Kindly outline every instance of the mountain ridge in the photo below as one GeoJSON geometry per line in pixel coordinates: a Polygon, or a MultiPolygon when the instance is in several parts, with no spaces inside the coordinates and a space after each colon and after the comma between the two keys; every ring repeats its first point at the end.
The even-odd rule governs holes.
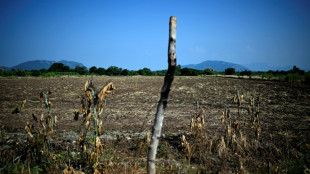
{"type": "Polygon", "coordinates": [[[200,63],[196,64],[181,65],[182,68],[191,68],[201,70],[203,70],[207,68],[211,68],[215,70],[216,71],[225,71],[225,69],[230,68],[235,68],[236,71],[240,71],[249,70],[248,68],[242,65],[237,64],[223,61],[211,60],[207,60],[200,63]]]}
{"type": "Polygon", "coordinates": [[[42,60],[34,60],[30,61],[27,61],[11,67],[1,66],[0,65],[0,69],[9,70],[15,69],[15,70],[19,69],[30,70],[34,70],[47,69],[54,63],[61,63],[65,65],[65,66],[69,66],[72,70],[73,69],[77,66],[84,66],[83,64],[78,62],[72,61],[62,60],[58,61],[42,60]]]}

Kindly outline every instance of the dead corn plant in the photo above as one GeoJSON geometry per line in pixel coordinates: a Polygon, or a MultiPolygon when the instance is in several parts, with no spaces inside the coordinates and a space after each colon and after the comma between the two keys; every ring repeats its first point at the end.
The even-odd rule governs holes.
{"type": "Polygon", "coordinates": [[[225,125],[225,133],[224,140],[226,147],[231,149],[231,151],[242,153],[244,153],[244,150],[247,146],[247,142],[246,137],[244,137],[240,127],[241,126],[239,121],[231,119],[229,106],[227,107],[223,113],[223,114],[221,117],[222,123],[226,124],[225,125]],[[226,118],[230,118],[227,122],[227,119],[226,118]]]}
{"type": "Polygon", "coordinates": [[[32,165],[44,163],[50,168],[53,168],[47,165],[53,164],[50,160],[56,159],[54,155],[51,150],[51,144],[52,140],[51,138],[54,133],[54,128],[57,122],[57,116],[53,116],[51,111],[52,107],[52,103],[47,96],[51,94],[50,90],[48,93],[40,92],[40,101],[35,101],[27,99],[22,101],[11,113],[14,114],[20,113],[25,106],[27,102],[36,103],[41,103],[45,106],[49,113],[45,114],[41,113],[41,117],[39,117],[34,113],[32,113],[33,122],[41,124],[39,127],[35,127],[34,124],[27,121],[25,128],[29,136],[28,141],[28,145],[25,150],[25,154],[21,155],[21,156],[25,155],[28,166],[32,166],[32,165]]]}
{"type": "Polygon", "coordinates": [[[230,110],[229,105],[226,109],[225,107],[225,110],[221,116],[220,118],[221,122],[225,124],[225,125],[231,122],[230,114],[230,110]]]}
{"type": "Polygon", "coordinates": [[[193,115],[192,116],[190,126],[191,131],[194,132],[201,132],[203,127],[205,124],[205,110],[200,106],[199,105],[197,101],[196,108],[196,109],[193,115]]]}
{"type": "MultiPolygon", "coordinates": [[[[103,114],[106,103],[105,97],[109,94],[113,94],[115,89],[114,85],[110,81],[103,87],[99,89],[96,89],[93,83],[93,78],[91,78],[85,83],[84,90],[85,95],[81,101],[81,111],[84,119],[81,126],[82,132],[78,140],[82,151],[91,162],[90,167],[91,165],[96,172],[99,160],[103,154],[103,145],[102,145],[99,137],[102,135],[103,119],[103,114]],[[88,134],[92,129],[94,133],[89,139],[88,134]]],[[[79,113],[75,112],[75,120],[78,120],[78,114],[79,113]]]]}
{"type": "Polygon", "coordinates": [[[255,99],[255,93],[253,93],[250,98],[249,107],[248,112],[251,117],[251,127],[254,129],[255,133],[256,140],[258,141],[260,137],[261,133],[261,124],[259,116],[260,112],[260,109],[261,95],[258,95],[255,99]]]}
{"type": "Polygon", "coordinates": [[[254,93],[250,96],[249,101],[249,107],[248,112],[250,116],[250,131],[248,131],[246,124],[247,119],[242,115],[241,108],[242,103],[247,101],[239,92],[235,95],[233,99],[233,103],[236,103],[238,107],[238,117],[232,117],[231,115],[233,114],[230,110],[229,106],[225,108],[225,110],[220,118],[222,123],[225,125],[225,135],[219,140],[218,149],[218,154],[222,160],[225,153],[232,158],[236,155],[240,156],[239,157],[239,168],[240,166],[239,172],[246,172],[244,165],[250,153],[258,151],[259,145],[258,143],[260,138],[261,132],[261,124],[259,116],[260,113],[259,106],[261,98],[259,94],[256,98],[254,93]],[[244,124],[237,120],[243,117],[244,124]],[[255,135],[254,139],[249,139],[253,136],[250,135],[255,135]],[[246,130],[245,133],[241,130],[246,130]]]}
{"type": "Polygon", "coordinates": [[[49,95],[52,93],[50,91],[46,93],[42,92],[40,94],[40,101],[35,101],[27,99],[22,101],[12,112],[12,114],[15,114],[20,113],[25,106],[27,102],[38,103],[42,102],[40,103],[44,104],[48,111],[47,115],[45,118],[43,113],[41,116],[41,119],[39,119],[37,115],[34,113],[32,113],[32,117],[35,122],[39,122],[37,121],[39,120],[42,127],[40,130],[36,131],[34,130],[34,126],[28,122],[27,121],[27,126],[26,124],[25,129],[32,140],[34,137],[34,132],[39,133],[40,136],[44,136],[46,140],[52,140],[50,139],[53,134],[54,130],[53,129],[54,127],[57,123],[57,118],[56,114],[54,117],[52,114],[51,107],[52,109],[52,103],[53,102],[49,101],[48,96],[49,95]]]}
{"type": "Polygon", "coordinates": [[[185,135],[182,135],[180,139],[180,142],[183,152],[186,154],[189,165],[190,163],[190,162],[192,155],[192,149],[190,144],[186,139],[185,135]]]}
{"type": "Polygon", "coordinates": [[[235,95],[233,99],[233,103],[236,103],[238,107],[238,116],[240,116],[240,111],[241,105],[243,101],[244,96],[239,94],[239,90],[236,95],[235,95]]]}
{"type": "Polygon", "coordinates": [[[228,153],[228,149],[226,144],[225,141],[224,137],[222,136],[217,146],[217,149],[218,155],[221,160],[222,164],[222,168],[225,168],[226,166],[227,157],[228,153]]]}
{"type": "Polygon", "coordinates": [[[190,163],[192,159],[193,160],[197,162],[198,161],[204,164],[208,164],[208,154],[211,153],[213,144],[213,140],[208,141],[208,137],[206,131],[205,111],[199,104],[197,100],[194,112],[191,119],[190,126],[191,133],[187,135],[187,137],[186,138],[184,134],[180,137],[182,150],[186,155],[189,164],[190,163]]]}

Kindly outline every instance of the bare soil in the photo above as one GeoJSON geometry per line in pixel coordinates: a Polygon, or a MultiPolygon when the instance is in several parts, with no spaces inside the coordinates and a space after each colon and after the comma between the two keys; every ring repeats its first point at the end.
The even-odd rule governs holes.
{"type": "MultiPolygon", "coordinates": [[[[303,159],[302,163],[297,163],[302,170],[309,168],[310,126],[310,86],[299,83],[288,83],[284,82],[207,76],[208,77],[175,77],[169,97],[168,105],[166,109],[162,133],[163,137],[162,143],[167,143],[168,152],[159,151],[159,161],[169,161],[174,160],[183,165],[185,154],[179,150],[177,137],[183,134],[190,135],[190,122],[196,106],[196,102],[205,109],[206,129],[207,136],[219,138],[225,134],[225,127],[221,122],[220,118],[226,107],[231,108],[231,114],[234,119],[242,122],[242,128],[246,133],[250,128],[250,124],[245,123],[249,118],[247,111],[249,104],[249,97],[253,94],[261,96],[260,106],[261,136],[259,143],[264,144],[271,142],[284,154],[296,151],[296,159],[303,159]],[[241,106],[241,113],[242,117],[238,118],[237,106],[230,101],[238,92],[244,96],[245,101],[241,106]]],[[[74,120],[74,111],[80,110],[80,100],[84,93],[84,84],[90,77],[71,77],[43,78],[0,78],[0,119],[1,131],[7,133],[1,137],[0,150],[5,151],[16,148],[16,146],[25,143],[28,137],[25,127],[27,122],[33,123],[35,127],[40,125],[32,120],[32,113],[38,115],[47,114],[46,108],[41,103],[27,103],[21,113],[11,114],[12,110],[24,99],[40,100],[40,93],[50,91],[50,100],[52,104],[52,113],[58,117],[58,121],[53,138],[57,141],[69,144],[76,141],[80,132],[82,119],[74,120]]],[[[115,148],[119,156],[144,164],[146,160],[147,149],[140,151],[136,149],[138,143],[143,140],[144,135],[151,131],[164,77],[144,77],[140,76],[128,77],[118,77],[94,76],[94,83],[96,87],[102,87],[110,79],[116,88],[114,95],[107,96],[107,103],[104,113],[104,132],[103,141],[113,142],[109,148],[115,148]],[[125,137],[123,141],[118,141],[121,137],[125,137]]],[[[267,172],[268,165],[264,159],[257,157],[258,163],[245,165],[249,171],[267,172]]],[[[208,167],[211,173],[222,170],[222,163],[212,159],[208,167]]],[[[238,164],[232,161],[224,170],[235,172],[238,164]]],[[[199,168],[200,162],[192,160],[192,166],[199,168]]],[[[145,173],[145,165],[140,165],[138,167],[145,173]]],[[[169,169],[162,169],[164,173],[169,173],[169,169]]],[[[273,164],[282,165],[274,160],[273,164]]],[[[250,134],[249,138],[255,136],[250,134]]],[[[173,171],[178,173],[183,171],[173,171]]]]}

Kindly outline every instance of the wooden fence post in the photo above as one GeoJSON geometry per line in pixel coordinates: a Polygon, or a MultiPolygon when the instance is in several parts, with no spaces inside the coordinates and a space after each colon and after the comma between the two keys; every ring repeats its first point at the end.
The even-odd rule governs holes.
{"type": "Polygon", "coordinates": [[[159,139],[161,135],[161,131],[164,117],[164,111],[167,105],[168,101],[168,97],[170,90],[170,88],[174,78],[174,74],[176,66],[176,50],[175,46],[176,40],[176,25],[177,21],[176,17],[172,16],[170,17],[169,30],[169,35],[168,56],[168,68],[161,91],[160,101],[159,101],[153,127],[152,128],[152,133],[151,140],[148,151],[147,168],[147,173],[150,174],[155,174],[156,172],[156,165],[155,165],[157,150],[159,142],[159,139]]]}

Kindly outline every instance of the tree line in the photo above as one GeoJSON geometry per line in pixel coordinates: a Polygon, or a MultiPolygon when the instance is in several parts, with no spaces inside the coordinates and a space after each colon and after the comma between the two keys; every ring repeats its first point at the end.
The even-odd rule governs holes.
{"type": "MultiPolygon", "coordinates": [[[[133,76],[137,75],[146,76],[165,76],[167,70],[163,70],[153,71],[148,68],[145,68],[137,70],[133,70],[123,69],[119,67],[115,66],[111,66],[106,69],[105,68],[93,66],[88,69],[87,67],[83,66],[77,66],[72,69],[68,66],[61,63],[53,63],[48,69],[32,70],[25,70],[21,69],[15,70],[6,70],[0,69],[0,76],[6,77],[11,76],[40,76],[47,77],[63,75],[96,75],[119,76],[133,76]]],[[[255,72],[248,70],[241,71],[237,71],[233,68],[228,68],[221,72],[216,71],[211,68],[206,68],[205,70],[201,70],[190,68],[182,68],[177,64],[175,74],[177,76],[192,76],[215,75],[226,75],[249,76],[261,76],[262,78],[271,79],[274,77],[279,77],[283,78],[288,81],[301,78],[309,78],[310,72],[306,72],[302,70],[295,66],[289,71],[273,71],[271,70],[266,72],[260,71],[255,72]]]]}

